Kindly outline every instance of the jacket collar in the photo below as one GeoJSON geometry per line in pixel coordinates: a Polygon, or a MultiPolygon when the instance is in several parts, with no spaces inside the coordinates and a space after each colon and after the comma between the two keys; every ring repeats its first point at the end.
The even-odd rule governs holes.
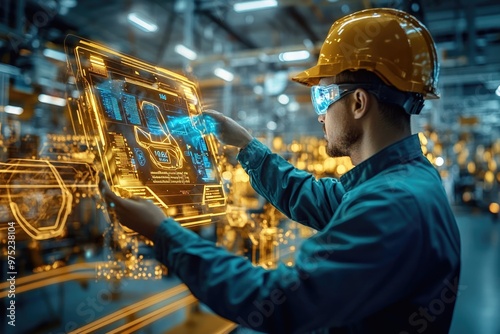
{"type": "Polygon", "coordinates": [[[383,149],[364,161],[342,176],[340,180],[346,191],[350,191],[362,183],[389,168],[396,165],[405,163],[422,155],[421,145],[417,134],[414,134],[388,146],[383,149]]]}

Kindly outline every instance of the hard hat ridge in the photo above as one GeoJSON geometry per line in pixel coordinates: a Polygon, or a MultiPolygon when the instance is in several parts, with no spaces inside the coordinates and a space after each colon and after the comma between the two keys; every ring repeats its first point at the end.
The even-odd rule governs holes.
{"type": "Polygon", "coordinates": [[[293,80],[309,86],[316,85],[321,78],[335,76],[346,70],[367,70],[373,72],[388,85],[402,91],[421,94],[424,99],[438,98],[437,85],[439,66],[434,42],[427,28],[414,17],[407,13],[399,10],[387,8],[377,8],[364,10],[348,15],[334,22],[321,48],[317,64],[294,77],[293,80]]]}

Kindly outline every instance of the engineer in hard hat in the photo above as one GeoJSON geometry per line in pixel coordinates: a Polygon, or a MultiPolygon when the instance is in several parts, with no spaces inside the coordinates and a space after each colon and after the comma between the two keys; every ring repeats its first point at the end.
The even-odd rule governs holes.
{"type": "Polygon", "coordinates": [[[426,99],[437,99],[438,62],[434,42],[427,28],[411,15],[395,9],[368,9],[348,15],[333,24],[321,49],[317,65],[297,75],[293,80],[310,87],[313,106],[325,134],[328,154],[333,157],[350,156],[355,167],[339,179],[329,178],[316,179],[313,175],[298,169],[270,150],[234,121],[218,112],[206,111],[216,123],[219,141],[240,148],[238,160],[246,171],[255,190],[291,219],[318,230],[298,249],[294,266],[281,265],[271,270],[253,266],[247,259],[232,254],[182,227],[150,202],[120,198],[112,193],[104,181],[101,186],[106,200],[113,203],[120,222],[154,241],[157,258],[182,280],[197,298],[219,315],[260,332],[279,333],[448,333],[456,299],[460,292],[460,245],[459,232],[438,173],[423,155],[418,137],[410,132],[410,116],[420,112],[426,99]]]}

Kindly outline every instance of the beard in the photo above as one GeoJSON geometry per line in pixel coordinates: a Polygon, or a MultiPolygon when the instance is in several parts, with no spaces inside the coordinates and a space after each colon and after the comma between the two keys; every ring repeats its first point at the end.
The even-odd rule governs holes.
{"type": "Polygon", "coordinates": [[[327,142],[326,153],[331,157],[339,157],[350,156],[352,151],[360,141],[362,134],[359,128],[352,126],[346,126],[346,129],[341,137],[331,142],[328,139],[327,142]]]}

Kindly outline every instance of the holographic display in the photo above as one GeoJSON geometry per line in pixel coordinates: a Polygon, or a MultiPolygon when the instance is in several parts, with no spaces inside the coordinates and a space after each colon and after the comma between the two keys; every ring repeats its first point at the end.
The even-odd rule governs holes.
{"type": "Polygon", "coordinates": [[[101,45],[69,35],[66,41],[66,53],[75,60],[69,63],[79,96],[70,103],[75,134],[85,136],[89,147],[97,152],[96,163],[114,190],[125,196],[138,196],[151,199],[169,215],[185,226],[200,225],[210,223],[226,213],[226,197],[224,193],[215,155],[217,145],[204,120],[197,86],[186,77],[119,53],[101,45]]]}
{"type": "Polygon", "coordinates": [[[23,239],[46,240],[60,237],[68,233],[67,228],[68,217],[79,202],[81,197],[92,197],[97,191],[96,185],[97,177],[95,170],[89,165],[85,163],[26,159],[12,159],[5,163],[0,163],[0,237],[5,233],[7,221],[15,221],[21,227],[22,232],[17,237],[23,239]]]}

